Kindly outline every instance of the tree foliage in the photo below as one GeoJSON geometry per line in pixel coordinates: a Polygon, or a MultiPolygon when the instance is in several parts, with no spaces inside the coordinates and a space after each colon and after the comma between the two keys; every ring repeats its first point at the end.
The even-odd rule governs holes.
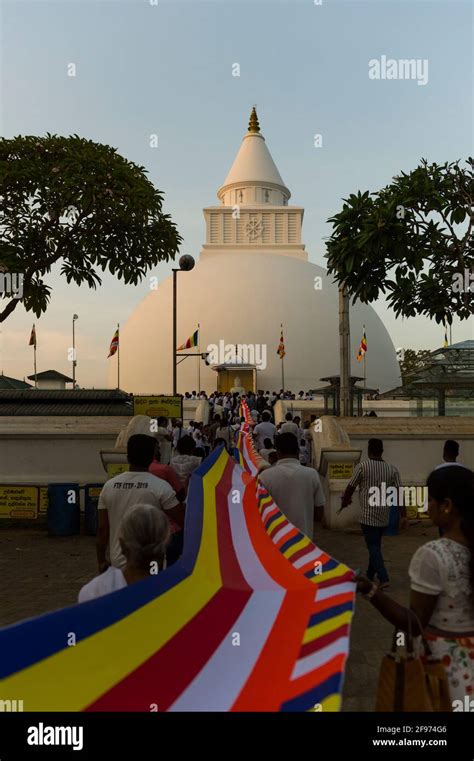
{"type": "Polygon", "coordinates": [[[472,316],[473,294],[471,290],[453,287],[454,280],[474,270],[474,160],[470,157],[463,168],[458,161],[441,165],[429,164],[424,158],[414,171],[396,176],[390,185],[375,193],[359,192],[344,200],[342,210],[328,220],[334,227],[327,245],[328,270],[339,284],[345,284],[352,301],[375,302],[383,293],[397,316],[411,317],[421,315],[450,324],[455,316],[465,320],[472,316]]]}
{"type": "Polygon", "coordinates": [[[38,317],[46,310],[52,291],[44,279],[55,263],[61,262],[60,272],[68,281],[94,289],[102,283],[99,273],[107,271],[126,283],[137,285],[151,267],[176,256],[182,239],[170,217],[162,212],[163,196],[147,178],[145,169],[123,158],[115,149],[76,136],[62,137],[48,134],[44,137],[24,136],[0,140],[0,267],[3,272],[23,274],[23,299],[3,297],[0,322],[6,319],[20,301],[38,317]]]}

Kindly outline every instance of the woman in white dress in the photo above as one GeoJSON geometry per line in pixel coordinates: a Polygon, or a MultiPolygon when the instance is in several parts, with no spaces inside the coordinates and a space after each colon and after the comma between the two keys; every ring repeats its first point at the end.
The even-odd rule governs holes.
{"type": "Polygon", "coordinates": [[[123,569],[110,566],[101,574],[82,587],[79,593],[78,602],[83,602],[91,600],[122,588],[158,572],[163,566],[167,546],[170,539],[170,523],[164,512],[155,506],[149,505],[136,505],[128,510],[123,519],[120,530],[120,544],[127,561],[123,569]]]}
{"type": "Polygon", "coordinates": [[[445,667],[449,682],[451,699],[454,710],[461,710],[467,696],[474,697],[474,473],[466,467],[454,465],[448,468],[437,469],[431,473],[427,481],[429,514],[435,525],[443,529],[443,536],[427,543],[418,549],[412,558],[409,569],[411,591],[409,608],[403,607],[386,595],[372,582],[362,576],[358,577],[358,591],[362,592],[387,620],[394,624],[399,630],[408,631],[410,619],[414,636],[423,633],[433,655],[441,659],[445,667]]]}

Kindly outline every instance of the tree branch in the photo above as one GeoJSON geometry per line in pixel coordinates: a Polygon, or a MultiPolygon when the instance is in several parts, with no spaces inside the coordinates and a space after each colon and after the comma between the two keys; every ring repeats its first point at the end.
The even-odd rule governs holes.
{"type": "Polygon", "coordinates": [[[14,311],[17,305],[21,299],[12,299],[7,305],[4,310],[0,313],[0,323],[6,320],[9,315],[14,311]]]}

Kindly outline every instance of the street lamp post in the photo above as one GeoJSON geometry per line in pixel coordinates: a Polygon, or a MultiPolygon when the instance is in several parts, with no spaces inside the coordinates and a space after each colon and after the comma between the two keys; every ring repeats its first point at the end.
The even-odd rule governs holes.
{"type": "Polygon", "coordinates": [[[177,351],[177,273],[180,271],[189,271],[193,269],[195,265],[195,261],[193,257],[189,255],[183,255],[179,260],[179,267],[172,270],[173,274],[173,357],[173,395],[177,395],[177,365],[176,361],[177,351]]]}
{"type": "Polygon", "coordinates": [[[73,365],[73,391],[76,387],[76,367],[77,361],[76,363],[75,344],[75,322],[78,318],[78,314],[74,314],[72,319],[72,323],[73,349],[73,357],[72,361],[73,365]]]}

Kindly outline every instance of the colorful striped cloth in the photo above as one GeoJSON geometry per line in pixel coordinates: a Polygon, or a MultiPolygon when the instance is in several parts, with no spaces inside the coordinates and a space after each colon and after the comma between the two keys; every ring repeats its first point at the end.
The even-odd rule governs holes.
{"type": "Polygon", "coordinates": [[[199,328],[186,340],[186,342],[177,347],[177,351],[181,351],[185,349],[190,348],[197,347],[199,343],[199,328]]]}
{"type": "Polygon", "coordinates": [[[221,449],[212,453],[192,476],[186,517],[184,554],[174,566],[154,576],[101,598],[26,621],[0,630],[0,652],[7,655],[0,663],[0,699],[22,699],[25,711],[266,711],[339,710],[354,598],[353,572],[316,547],[287,521],[264,489],[257,486],[256,479],[221,449]]]}
{"type": "MultiPolygon", "coordinates": [[[[114,334],[110,344],[108,358],[109,358],[114,355],[117,351],[119,347],[119,329],[118,327],[114,334]]],[[[36,341],[36,337],[35,335],[35,339],[36,341]]],[[[31,341],[30,339],[30,343],[31,345],[31,341]]]]}
{"type": "Polygon", "coordinates": [[[240,406],[240,417],[244,418],[237,436],[236,458],[241,467],[253,476],[256,476],[262,467],[267,467],[268,463],[260,456],[254,446],[252,438],[250,434],[255,424],[251,416],[246,400],[242,400],[240,406]]]}
{"type": "Polygon", "coordinates": [[[242,399],[240,404],[240,408],[239,413],[240,413],[240,417],[245,419],[241,425],[241,430],[246,432],[250,432],[255,424],[252,417],[246,400],[242,399]]]}

